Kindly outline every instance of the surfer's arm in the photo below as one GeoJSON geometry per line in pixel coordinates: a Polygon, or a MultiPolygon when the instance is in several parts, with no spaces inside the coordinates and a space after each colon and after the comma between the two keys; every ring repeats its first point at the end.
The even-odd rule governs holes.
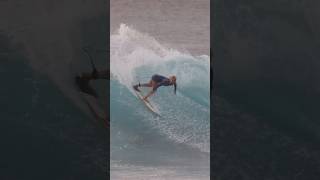
{"type": "Polygon", "coordinates": [[[174,94],[176,94],[177,84],[176,83],[172,84],[174,85],[174,94]]]}

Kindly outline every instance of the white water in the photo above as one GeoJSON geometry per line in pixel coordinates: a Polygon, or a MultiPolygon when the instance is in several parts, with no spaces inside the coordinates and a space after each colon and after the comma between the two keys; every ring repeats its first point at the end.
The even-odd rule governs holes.
{"type": "MultiPolygon", "coordinates": [[[[167,48],[150,35],[139,32],[123,24],[122,24],[117,33],[111,35],[111,68],[111,95],[110,99],[111,111],[111,159],[120,163],[128,174],[127,163],[134,169],[139,167],[154,168],[154,166],[171,165],[178,169],[177,175],[185,171],[183,166],[191,166],[194,172],[200,171],[207,175],[209,170],[210,136],[210,107],[209,90],[210,84],[209,77],[209,57],[206,55],[195,57],[188,53],[182,53],[177,50],[167,48]],[[177,95],[173,94],[173,87],[160,87],[155,95],[151,97],[151,101],[159,110],[162,116],[157,118],[151,114],[135,96],[132,89],[132,85],[139,82],[147,82],[153,74],[159,74],[167,76],[172,75],[176,75],[178,84],[177,95]]],[[[123,169],[119,171],[119,163],[111,165],[120,178],[123,169]]],[[[145,87],[144,92],[149,91],[145,87]]]]}

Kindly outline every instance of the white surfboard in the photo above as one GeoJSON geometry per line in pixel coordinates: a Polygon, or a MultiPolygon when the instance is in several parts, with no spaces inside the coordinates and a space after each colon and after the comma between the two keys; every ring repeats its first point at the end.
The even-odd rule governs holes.
{"type": "Polygon", "coordinates": [[[81,92],[80,91],[81,96],[88,106],[92,114],[95,118],[96,119],[102,122],[104,126],[108,127],[109,126],[108,121],[105,110],[100,106],[96,98],[88,94],[81,92]]]}
{"type": "Polygon", "coordinates": [[[160,114],[156,108],[148,101],[146,101],[144,100],[142,95],[140,95],[142,94],[134,90],[137,96],[145,105],[151,112],[158,116],[160,116],[160,114]]]}

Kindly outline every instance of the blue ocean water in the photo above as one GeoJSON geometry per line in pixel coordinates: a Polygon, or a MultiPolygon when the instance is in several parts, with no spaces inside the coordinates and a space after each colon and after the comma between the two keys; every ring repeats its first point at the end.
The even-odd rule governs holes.
{"type": "MultiPolygon", "coordinates": [[[[154,38],[146,34],[141,33],[125,25],[121,25],[117,33],[111,36],[111,64],[110,99],[111,133],[111,177],[118,179],[138,170],[142,172],[136,178],[144,178],[143,174],[155,174],[160,173],[152,167],[160,167],[163,176],[157,178],[165,177],[168,173],[164,167],[174,167],[175,173],[171,172],[170,178],[177,179],[209,179],[210,133],[210,69],[209,55],[193,56],[188,53],[184,53],[168,48],[161,44],[154,38]],[[150,98],[151,103],[159,110],[161,117],[153,115],[135,95],[131,85],[148,82],[153,74],[160,74],[165,76],[176,75],[177,79],[177,95],[173,94],[173,87],[160,87],[155,95],[150,98]],[[149,169],[147,173],[142,169],[149,169]]],[[[147,93],[150,89],[141,87],[142,93],[147,93]]]]}

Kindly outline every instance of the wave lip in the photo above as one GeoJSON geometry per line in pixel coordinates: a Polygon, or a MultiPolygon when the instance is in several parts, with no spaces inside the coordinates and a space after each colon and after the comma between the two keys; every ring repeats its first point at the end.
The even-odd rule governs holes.
{"type": "MultiPolygon", "coordinates": [[[[111,141],[115,144],[125,144],[133,146],[135,145],[129,142],[130,136],[136,132],[143,131],[147,133],[141,135],[143,140],[151,137],[168,139],[177,144],[186,145],[201,152],[208,153],[210,152],[210,83],[210,65],[209,56],[205,55],[195,57],[187,53],[182,53],[177,50],[171,49],[164,46],[151,36],[137,31],[122,23],[117,33],[111,35],[111,49],[110,53],[111,57],[111,111],[111,124],[117,132],[111,133],[111,141]],[[151,114],[135,96],[132,88],[132,84],[148,82],[153,74],[159,74],[167,76],[176,75],[178,84],[177,95],[173,94],[173,87],[160,87],[155,95],[151,97],[151,101],[159,110],[162,116],[157,118],[151,114]],[[126,115],[125,117],[123,109],[125,109],[126,115]],[[133,125],[130,130],[129,124],[133,125]],[[148,128],[153,130],[145,130],[148,128]]],[[[146,88],[141,89],[145,93],[149,90],[146,88]]],[[[157,140],[155,143],[161,143],[166,141],[157,140]]]]}

